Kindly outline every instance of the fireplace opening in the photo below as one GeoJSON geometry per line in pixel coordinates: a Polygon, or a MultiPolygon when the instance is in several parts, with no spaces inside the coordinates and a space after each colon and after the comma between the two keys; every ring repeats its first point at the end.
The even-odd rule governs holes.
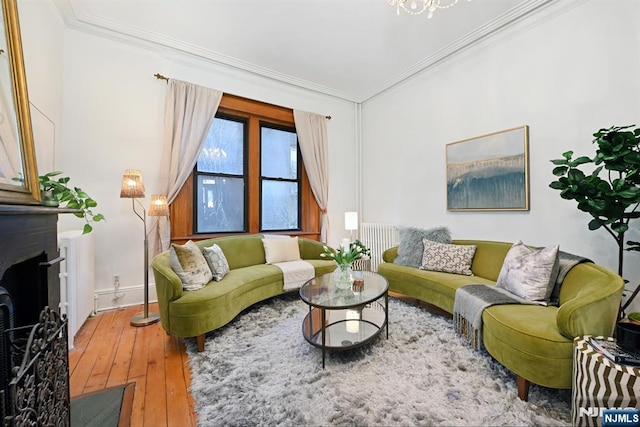
{"type": "MultiPolygon", "coordinates": [[[[7,269],[0,280],[0,390],[6,390],[13,377],[14,368],[19,367],[24,356],[26,343],[28,339],[31,327],[39,321],[40,314],[47,305],[48,299],[48,285],[47,268],[42,265],[47,261],[46,253],[42,253],[22,261],[16,262],[7,269]]],[[[5,400],[9,398],[5,393],[5,400]]],[[[9,401],[3,403],[8,406],[9,401]]]]}
{"type": "MultiPolygon", "coordinates": [[[[43,252],[38,255],[12,265],[6,270],[0,282],[0,286],[6,290],[13,301],[15,321],[14,327],[18,328],[23,326],[32,325],[38,322],[40,313],[48,304],[48,295],[47,268],[41,266],[41,263],[47,263],[47,254],[43,252]]],[[[54,310],[58,307],[52,307],[54,310]]]]}
{"type": "Polygon", "coordinates": [[[69,417],[69,410],[67,342],[67,321],[48,306],[48,271],[51,264],[44,253],[26,260],[16,263],[6,270],[0,282],[0,416],[4,421],[4,425],[53,425],[62,420],[61,425],[68,425],[69,417]]]}

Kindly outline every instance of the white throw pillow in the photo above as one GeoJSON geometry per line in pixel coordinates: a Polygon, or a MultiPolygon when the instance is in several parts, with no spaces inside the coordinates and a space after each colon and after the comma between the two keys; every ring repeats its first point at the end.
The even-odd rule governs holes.
{"type": "Polygon", "coordinates": [[[171,244],[169,255],[171,267],[179,277],[183,285],[183,290],[196,290],[202,288],[211,280],[213,276],[208,264],[199,247],[192,241],[190,240],[183,245],[171,244]]]}
{"type": "Polygon", "coordinates": [[[559,269],[559,263],[558,259],[559,246],[540,248],[535,249],[527,246],[520,241],[514,243],[506,256],[498,278],[496,286],[505,289],[518,296],[527,300],[548,303],[555,284],[559,269]]]}
{"type": "Polygon", "coordinates": [[[221,248],[216,244],[214,244],[210,247],[205,247],[203,250],[203,254],[209,266],[213,275],[213,280],[220,281],[229,271],[229,265],[227,260],[221,248]]]}
{"type": "Polygon", "coordinates": [[[277,239],[262,239],[265,252],[266,263],[268,264],[291,261],[296,261],[301,260],[298,242],[298,237],[286,239],[275,238],[277,239]]]}
{"type": "Polygon", "coordinates": [[[471,267],[477,246],[473,245],[441,244],[424,238],[423,242],[424,248],[422,264],[419,268],[425,270],[444,272],[463,275],[473,275],[471,267]]]}

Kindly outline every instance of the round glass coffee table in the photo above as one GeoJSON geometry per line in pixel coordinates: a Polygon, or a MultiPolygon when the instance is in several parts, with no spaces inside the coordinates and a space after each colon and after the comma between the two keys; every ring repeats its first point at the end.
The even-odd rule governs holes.
{"type": "Polygon", "coordinates": [[[388,340],[388,282],[384,277],[376,273],[368,271],[359,271],[354,274],[361,277],[365,284],[361,287],[351,287],[344,289],[337,286],[333,278],[333,273],[326,274],[307,281],[299,290],[302,301],[309,305],[309,312],[303,320],[302,329],[304,338],[311,344],[322,349],[322,363],[325,368],[325,350],[344,350],[364,345],[377,337],[385,327],[388,340]]]}

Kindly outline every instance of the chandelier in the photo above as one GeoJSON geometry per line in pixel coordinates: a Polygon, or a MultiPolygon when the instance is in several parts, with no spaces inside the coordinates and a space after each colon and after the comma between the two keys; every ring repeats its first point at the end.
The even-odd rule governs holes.
{"type": "Polygon", "coordinates": [[[411,15],[419,15],[428,10],[428,18],[431,18],[436,9],[447,9],[456,4],[459,0],[388,0],[389,5],[397,7],[397,15],[400,15],[400,9],[411,15]],[[407,7],[407,2],[410,2],[409,7],[407,7]],[[423,4],[419,6],[419,1],[423,4]]]}

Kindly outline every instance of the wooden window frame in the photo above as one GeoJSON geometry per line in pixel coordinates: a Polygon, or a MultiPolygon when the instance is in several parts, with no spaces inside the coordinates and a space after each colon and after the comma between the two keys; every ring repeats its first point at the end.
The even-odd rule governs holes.
{"type": "MultiPolygon", "coordinates": [[[[232,235],[260,233],[260,184],[261,180],[260,163],[260,122],[295,129],[293,110],[287,108],[252,100],[234,95],[224,94],[218,110],[220,114],[246,119],[248,134],[248,153],[246,161],[247,169],[246,173],[247,181],[247,232],[243,233],[194,233],[194,175],[192,171],[175,199],[170,205],[171,243],[182,244],[189,240],[199,240],[216,237],[232,235]]],[[[321,223],[321,211],[313,195],[305,167],[302,163],[300,182],[300,230],[275,232],[274,233],[303,237],[319,240],[321,223]]]]}

